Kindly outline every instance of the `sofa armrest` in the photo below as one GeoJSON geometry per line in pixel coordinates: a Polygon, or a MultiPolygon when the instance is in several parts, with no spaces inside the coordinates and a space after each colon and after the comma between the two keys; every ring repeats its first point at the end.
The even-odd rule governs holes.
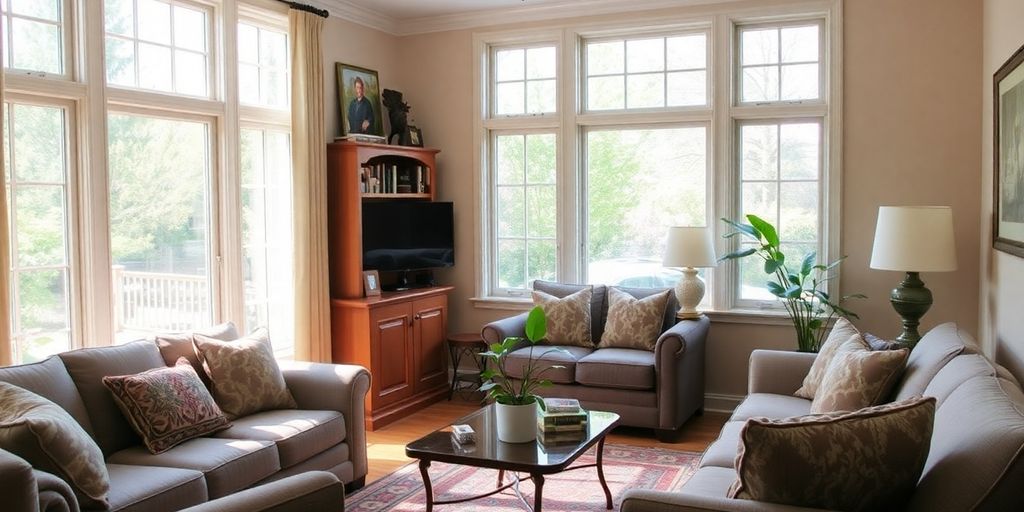
{"type": "Polygon", "coordinates": [[[694,412],[704,407],[704,392],[705,343],[711,321],[705,316],[698,319],[680,321],[661,335],[655,344],[655,367],[660,429],[676,430],[694,412]]]}
{"type": "Polygon", "coordinates": [[[488,323],[481,329],[481,335],[484,341],[489,344],[498,343],[502,342],[506,337],[525,337],[525,328],[528,312],[525,313],[488,323]]]}
{"type": "Polygon", "coordinates": [[[625,492],[622,499],[620,512],[700,512],[713,511],[736,512],[824,512],[820,509],[801,507],[750,500],[687,494],[679,492],[672,492],[632,489],[625,492]]]}
{"type": "Polygon", "coordinates": [[[280,363],[286,384],[296,401],[299,409],[318,410],[334,410],[343,414],[346,430],[346,439],[350,452],[350,459],[353,465],[353,479],[358,480],[367,474],[367,460],[365,422],[365,398],[370,386],[370,374],[364,367],[356,365],[282,361],[280,363]]]}
{"type": "Polygon", "coordinates": [[[10,452],[0,449],[0,494],[3,500],[4,509],[15,511],[37,511],[39,508],[37,484],[32,466],[25,460],[10,452]]]}
{"type": "Polygon", "coordinates": [[[785,395],[792,395],[800,388],[816,357],[815,353],[758,349],[752,352],[749,362],[748,393],[769,393],[785,395]]]}
{"type": "Polygon", "coordinates": [[[59,511],[78,512],[80,509],[75,494],[68,483],[59,477],[50,473],[38,470],[34,470],[34,474],[38,493],[38,504],[41,511],[61,510],[59,511]]]}
{"type": "Polygon", "coordinates": [[[310,471],[248,489],[211,501],[185,509],[188,512],[279,512],[344,511],[344,486],[335,475],[324,471],[310,471]]]}

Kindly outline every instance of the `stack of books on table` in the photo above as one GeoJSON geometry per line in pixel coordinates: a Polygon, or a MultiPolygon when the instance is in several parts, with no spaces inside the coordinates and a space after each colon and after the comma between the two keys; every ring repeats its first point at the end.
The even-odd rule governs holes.
{"type": "Polygon", "coordinates": [[[587,412],[581,408],[578,401],[574,399],[546,398],[544,402],[544,409],[537,408],[538,439],[545,444],[569,443],[582,441],[587,436],[587,412]]]}

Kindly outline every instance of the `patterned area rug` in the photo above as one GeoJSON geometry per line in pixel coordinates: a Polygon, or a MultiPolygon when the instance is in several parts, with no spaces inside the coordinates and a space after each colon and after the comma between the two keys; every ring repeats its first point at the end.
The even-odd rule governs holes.
{"type": "MultiPolygon", "coordinates": [[[[678,490],[695,471],[701,454],[656,448],[606,445],[604,455],[604,473],[613,497],[615,510],[619,509],[622,494],[628,489],[678,490]]],[[[417,463],[414,462],[346,497],[346,512],[412,512],[425,510],[425,497],[417,463]]],[[[605,511],[605,498],[597,478],[596,467],[564,472],[546,477],[543,492],[543,509],[547,512],[605,511]]],[[[494,488],[497,480],[497,471],[434,462],[429,469],[436,500],[449,500],[481,494],[494,488]]],[[[508,488],[501,493],[470,502],[434,506],[438,512],[491,512],[522,511],[526,508],[508,488]]],[[[519,489],[532,505],[534,487],[531,481],[523,481],[519,489]]],[[[578,459],[574,465],[595,463],[595,453],[593,449],[578,459]]]]}

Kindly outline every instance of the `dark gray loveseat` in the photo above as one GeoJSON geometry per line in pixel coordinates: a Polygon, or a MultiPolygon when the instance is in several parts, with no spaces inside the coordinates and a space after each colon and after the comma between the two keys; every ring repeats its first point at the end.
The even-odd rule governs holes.
{"type": "MultiPolygon", "coordinates": [[[[603,285],[594,285],[591,304],[591,332],[595,347],[560,346],[571,355],[555,352],[547,354],[542,361],[565,367],[547,372],[554,385],[538,390],[541,395],[579,399],[584,408],[611,411],[621,415],[621,425],[654,428],[661,439],[672,440],[689,416],[704,411],[704,389],[705,341],[710,322],[706,317],[676,322],[677,301],[671,293],[662,330],[654,351],[619,348],[595,348],[603,331],[608,309],[607,288],[603,285]]],[[[484,325],[482,335],[487,344],[499,342],[509,336],[524,336],[526,313],[484,325]]],[[[534,289],[562,298],[589,286],[534,281],[534,289]]],[[[520,377],[530,352],[527,346],[509,355],[506,370],[512,377],[520,377]]],[[[618,288],[638,298],[664,291],[664,288],[618,288]]],[[[533,349],[534,357],[539,356],[545,350],[533,349]]]]}

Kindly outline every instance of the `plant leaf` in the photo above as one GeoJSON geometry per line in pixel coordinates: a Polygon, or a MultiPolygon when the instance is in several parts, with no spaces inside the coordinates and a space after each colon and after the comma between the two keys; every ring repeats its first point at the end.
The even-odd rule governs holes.
{"type": "Polygon", "coordinates": [[[782,265],[780,261],[773,259],[767,259],[764,263],[764,272],[767,274],[774,274],[782,265]]]}
{"type": "Polygon", "coordinates": [[[762,234],[765,240],[771,247],[778,248],[779,246],[779,238],[776,229],[768,222],[753,214],[748,214],[747,218],[752,226],[759,232],[762,234]]]}
{"type": "Polygon", "coordinates": [[[805,277],[809,275],[814,267],[814,263],[816,259],[816,251],[811,251],[804,259],[802,263],[800,273],[805,277]]]}
{"type": "Polygon", "coordinates": [[[800,276],[796,276],[798,275],[791,273],[787,275],[789,282],[794,285],[801,286],[800,276]]]}
{"type": "Polygon", "coordinates": [[[785,298],[794,299],[799,299],[803,289],[799,286],[791,286],[785,290],[784,295],[785,298]]]}
{"type": "Polygon", "coordinates": [[[737,259],[749,256],[756,252],[756,248],[748,248],[748,249],[736,251],[725,255],[720,258],[720,262],[721,261],[732,259],[737,259]]]}
{"type": "Polygon", "coordinates": [[[546,317],[543,309],[539,306],[535,306],[529,313],[527,319],[525,329],[527,337],[530,341],[535,343],[543,339],[546,335],[546,317]]]}
{"type": "Polygon", "coordinates": [[[785,297],[786,290],[783,286],[776,282],[772,281],[766,283],[766,287],[769,292],[776,296],[781,298],[785,297]]]}
{"type": "Polygon", "coordinates": [[[724,218],[720,219],[740,231],[733,233],[731,233],[724,236],[727,238],[740,234],[748,236],[758,241],[762,240],[761,234],[751,225],[740,223],[724,218]]]}

